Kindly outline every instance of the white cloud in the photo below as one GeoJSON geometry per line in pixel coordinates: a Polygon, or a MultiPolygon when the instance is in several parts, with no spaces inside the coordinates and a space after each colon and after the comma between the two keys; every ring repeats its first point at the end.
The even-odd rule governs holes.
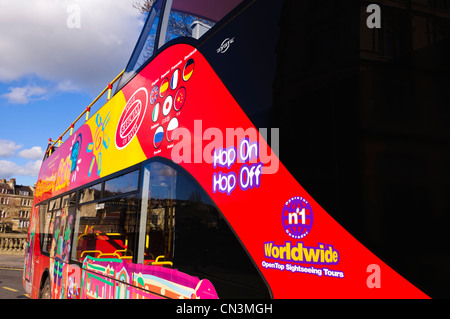
{"type": "Polygon", "coordinates": [[[9,88],[9,93],[2,94],[2,97],[7,99],[8,103],[15,104],[27,104],[32,101],[46,99],[47,95],[47,89],[43,87],[33,86],[26,86],[22,87],[13,87],[9,88]]]}
{"type": "Polygon", "coordinates": [[[0,158],[6,158],[14,156],[16,151],[22,148],[22,145],[17,145],[15,142],[7,140],[1,140],[0,138],[0,158]]]}
{"type": "Polygon", "coordinates": [[[37,177],[41,166],[44,153],[41,147],[37,146],[19,151],[24,145],[17,145],[16,142],[7,140],[0,140],[0,178],[10,178],[18,176],[33,177],[37,177]],[[11,160],[4,160],[1,158],[11,158],[11,160]],[[24,159],[30,160],[24,164],[24,159]]]}
{"type": "Polygon", "coordinates": [[[42,148],[38,146],[36,146],[29,149],[25,149],[19,152],[18,155],[23,158],[27,159],[38,160],[43,158],[44,154],[44,152],[42,148]]]}
{"type": "MultiPolygon", "coordinates": [[[[111,1],[107,0],[0,0],[0,65],[0,81],[4,82],[17,80],[29,75],[35,75],[43,79],[57,83],[58,88],[74,90],[79,89],[87,89],[96,94],[125,67],[142,27],[142,15],[132,4],[137,1],[132,0],[111,1]],[[73,27],[73,15],[78,13],[68,9],[70,4],[77,4],[79,8],[79,27],[73,27]]],[[[23,91],[13,88],[7,97],[12,101],[22,103],[30,99],[23,91]]]]}
{"type": "Polygon", "coordinates": [[[19,150],[22,149],[23,145],[19,145],[13,141],[0,139],[0,158],[19,157],[32,160],[39,160],[43,158],[44,154],[43,149],[39,146],[35,146],[28,149],[24,149],[20,151],[19,150]],[[19,151],[17,155],[16,154],[17,151],[19,151]]]}
{"type": "Polygon", "coordinates": [[[61,92],[75,92],[79,90],[79,88],[69,80],[65,80],[65,81],[58,83],[58,85],[56,87],[56,91],[61,92]]]}
{"type": "Polygon", "coordinates": [[[38,176],[39,172],[42,162],[42,160],[30,161],[23,165],[19,165],[13,162],[4,160],[0,160],[0,176],[7,179],[12,177],[19,176],[38,176]]]}

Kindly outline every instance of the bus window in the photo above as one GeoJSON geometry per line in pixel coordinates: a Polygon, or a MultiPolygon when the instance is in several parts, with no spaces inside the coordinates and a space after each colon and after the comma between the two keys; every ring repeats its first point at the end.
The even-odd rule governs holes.
{"type": "Polygon", "coordinates": [[[168,1],[168,3],[172,2],[172,5],[167,25],[163,25],[159,43],[162,44],[166,43],[173,39],[180,37],[190,37],[198,39],[235,7],[243,0],[221,0],[217,1],[203,0],[186,1],[182,0],[174,0],[172,1],[168,1]]]}
{"type": "Polygon", "coordinates": [[[80,206],[76,218],[74,234],[74,244],[75,248],[72,252],[72,260],[78,262],[82,262],[86,256],[90,256],[98,258],[116,258],[128,261],[132,261],[134,247],[135,229],[138,198],[135,194],[130,196],[114,198],[103,202],[92,203],[80,206]]]}
{"type": "Polygon", "coordinates": [[[39,226],[39,231],[40,239],[41,251],[44,251],[44,246],[45,246],[44,242],[47,243],[49,239],[45,237],[48,236],[48,231],[44,232],[45,229],[49,227],[48,224],[49,223],[51,218],[49,218],[47,209],[48,207],[47,203],[40,203],[39,208],[39,212],[40,218],[39,216],[40,221],[39,226]]]}
{"type": "Polygon", "coordinates": [[[52,237],[54,228],[55,216],[59,209],[60,198],[53,200],[51,200],[48,206],[48,212],[47,209],[47,204],[40,204],[40,216],[41,224],[40,222],[41,250],[44,253],[50,253],[50,250],[52,242],[52,237]]]}
{"type": "Polygon", "coordinates": [[[148,199],[145,243],[144,264],[172,266],[173,242],[173,238],[175,223],[175,201],[176,171],[170,167],[161,163],[155,162],[147,165],[146,170],[150,171],[150,179],[148,189],[144,190],[149,194],[148,199]]]}
{"type": "Polygon", "coordinates": [[[84,189],[80,191],[80,203],[84,203],[100,199],[101,197],[102,183],[98,183],[98,184],[93,185],[84,189]]]}
{"type": "Polygon", "coordinates": [[[244,0],[218,0],[214,1],[208,0],[166,0],[165,19],[162,18],[162,5],[164,1],[156,0],[148,14],[145,25],[131,57],[116,89],[116,93],[132,78],[134,77],[143,65],[152,58],[157,49],[173,39],[181,37],[188,37],[198,39],[227,14],[244,0]]]}
{"type": "Polygon", "coordinates": [[[50,257],[53,257],[61,261],[67,262],[68,260],[70,247],[71,235],[73,227],[74,214],[76,210],[76,206],[73,205],[69,207],[64,207],[56,212],[54,216],[55,221],[54,223],[51,249],[50,252],[51,253],[50,257]]]}
{"type": "Polygon", "coordinates": [[[147,18],[146,23],[141,34],[133,53],[122,77],[117,87],[117,91],[121,89],[137,72],[145,62],[149,60],[153,56],[155,47],[156,39],[161,12],[161,9],[163,1],[159,0],[154,3],[151,10],[148,14],[147,18]]]}
{"type": "Polygon", "coordinates": [[[56,198],[58,199],[50,200],[48,210],[49,208],[49,211],[60,208],[60,206],[61,198],[56,198]]]}
{"type": "Polygon", "coordinates": [[[138,190],[139,176],[139,171],[133,171],[133,172],[125,174],[107,181],[105,183],[104,192],[103,197],[107,197],[132,192],[138,190]]]}
{"type": "MultiPolygon", "coordinates": [[[[147,209],[147,219],[145,240],[141,237],[141,246],[145,241],[145,249],[139,251],[144,253],[143,264],[174,268],[186,274],[211,281],[220,298],[270,298],[268,290],[258,271],[229,226],[227,222],[203,189],[197,184],[193,178],[180,167],[154,161],[144,166],[143,185],[148,185],[143,191],[143,198],[148,198],[147,209]],[[146,170],[148,172],[146,181],[146,170]]],[[[137,260],[141,262],[142,256],[138,256],[137,260]]]]}
{"type": "Polygon", "coordinates": [[[62,206],[63,208],[66,207],[77,204],[76,203],[76,192],[72,193],[63,197],[62,200],[62,206]]]}

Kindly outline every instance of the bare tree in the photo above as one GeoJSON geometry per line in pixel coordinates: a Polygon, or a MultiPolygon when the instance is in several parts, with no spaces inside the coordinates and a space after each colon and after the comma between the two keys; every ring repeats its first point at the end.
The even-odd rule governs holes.
{"type": "Polygon", "coordinates": [[[135,8],[139,10],[140,10],[141,13],[150,12],[151,9],[155,1],[156,0],[145,0],[142,2],[138,3],[134,3],[133,6],[135,8]]]}

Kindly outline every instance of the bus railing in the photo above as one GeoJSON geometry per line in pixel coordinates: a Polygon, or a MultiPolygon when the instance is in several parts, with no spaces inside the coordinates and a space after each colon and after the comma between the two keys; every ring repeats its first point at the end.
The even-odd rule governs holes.
{"type": "Polygon", "coordinates": [[[69,137],[73,134],[73,130],[76,123],[86,114],[85,123],[89,118],[89,114],[92,107],[107,91],[107,101],[109,101],[111,97],[112,88],[115,83],[120,79],[123,74],[125,70],[123,70],[120,74],[115,77],[102,91],[85,109],[71,124],[59,137],[57,140],[52,140],[50,137],[49,142],[44,159],[50,156],[54,147],[56,146],[60,146],[62,142],[62,138],[64,137],[66,133],[70,131],[69,137]]]}

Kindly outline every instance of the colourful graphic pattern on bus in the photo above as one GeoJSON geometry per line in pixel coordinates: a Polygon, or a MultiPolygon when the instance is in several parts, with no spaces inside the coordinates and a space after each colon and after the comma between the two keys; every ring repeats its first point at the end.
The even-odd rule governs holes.
{"type": "Polygon", "coordinates": [[[82,288],[81,298],[94,299],[159,299],[163,298],[180,299],[206,299],[217,298],[217,295],[211,283],[207,280],[200,280],[196,277],[190,276],[173,269],[164,268],[160,266],[144,265],[134,265],[127,262],[116,259],[106,259],[87,257],[83,263],[82,288]],[[132,270],[136,267],[140,271],[132,270]]]}
{"type": "Polygon", "coordinates": [[[126,261],[115,259],[94,258],[87,256],[81,266],[65,263],[57,259],[52,260],[51,265],[52,288],[51,299],[160,299],[218,299],[217,293],[210,281],[187,275],[174,269],[164,268],[160,266],[144,265],[134,265],[126,261]]]}

